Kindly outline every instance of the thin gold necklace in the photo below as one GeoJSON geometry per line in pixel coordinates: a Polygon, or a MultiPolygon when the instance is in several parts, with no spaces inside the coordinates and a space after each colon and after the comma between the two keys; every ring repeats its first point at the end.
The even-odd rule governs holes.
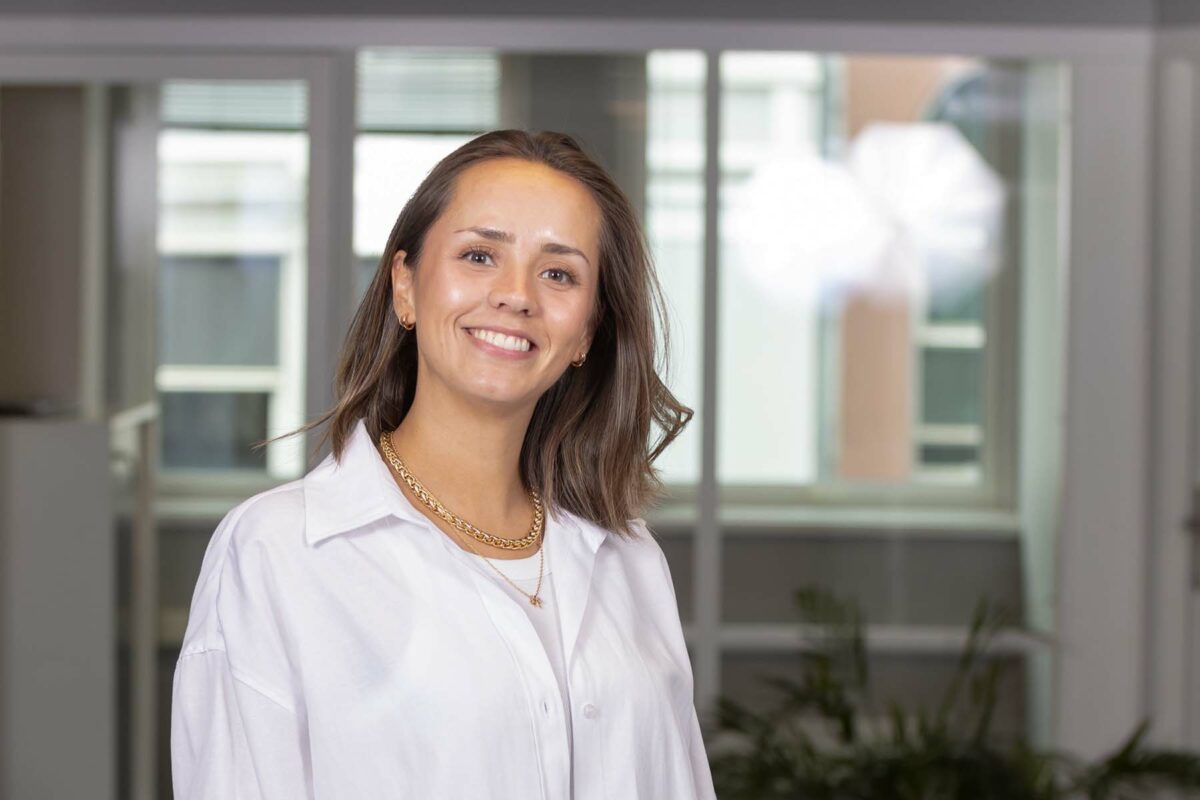
{"type": "Polygon", "coordinates": [[[542,607],[542,601],[538,596],[542,583],[544,571],[544,554],[545,550],[544,546],[539,549],[539,570],[537,587],[532,595],[526,592],[493,564],[491,560],[481,554],[468,542],[464,538],[464,543],[477,555],[481,558],[498,574],[518,591],[529,599],[530,604],[538,607],[542,607]]]}
{"type": "MultiPolygon", "coordinates": [[[[461,533],[465,533],[478,540],[505,549],[522,549],[540,541],[544,531],[544,516],[542,503],[535,489],[530,489],[529,494],[534,506],[534,517],[530,533],[521,539],[513,540],[494,536],[483,531],[449,511],[413,476],[391,446],[391,433],[385,432],[380,434],[380,445],[386,460],[422,502],[461,533]]],[[[544,570],[544,547],[539,548],[539,571],[537,587],[532,595],[523,590],[464,539],[466,546],[518,591],[529,599],[531,605],[542,608],[542,601],[539,597],[544,570]]]]}

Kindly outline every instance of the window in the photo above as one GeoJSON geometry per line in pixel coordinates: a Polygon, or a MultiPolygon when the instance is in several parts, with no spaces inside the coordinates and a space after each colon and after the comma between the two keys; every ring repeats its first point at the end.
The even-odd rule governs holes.
{"type": "Polygon", "coordinates": [[[1025,174],[1021,140],[1022,68],[970,59],[727,52],[720,56],[722,111],[721,172],[718,480],[728,501],[876,505],[896,502],[1004,507],[1011,499],[1016,390],[1014,361],[1019,252],[1055,267],[1057,255],[1021,248],[1014,210],[1025,174]]]}
{"type": "Polygon", "coordinates": [[[303,452],[285,442],[252,451],[249,445],[299,426],[304,420],[304,397],[307,153],[305,86],[295,82],[167,82],[161,89],[159,146],[159,354],[156,382],[162,401],[162,463],[167,470],[255,470],[283,480],[303,473],[303,452]]]}
{"type": "Polygon", "coordinates": [[[724,53],[720,60],[721,92],[719,283],[719,401],[717,478],[720,485],[802,485],[820,478],[819,417],[820,380],[818,354],[819,309],[814,301],[811,262],[823,255],[803,249],[822,191],[812,182],[815,176],[772,174],[778,167],[807,157],[816,165],[823,150],[823,99],[827,90],[822,57],[803,53],[724,53]]]}
{"type": "Polygon", "coordinates": [[[645,225],[654,261],[669,310],[672,373],[664,377],[674,394],[697,414],[656,464],[668,486],[694,486],[700,481],[702,368],[704,223],[705,191],[704,107],[706,60],[702,53],[685,51],[653,51],[646,55],[647,114],[646,137],[646,202],[645,225]]]}

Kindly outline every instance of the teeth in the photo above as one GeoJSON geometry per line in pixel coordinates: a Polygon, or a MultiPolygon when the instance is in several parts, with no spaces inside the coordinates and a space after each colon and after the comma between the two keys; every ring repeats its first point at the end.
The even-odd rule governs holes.
{"type": "Polygon", "coordinates": [[[528,351],[531,345],[529,341],[519,337],[504,335],[492,331],[480,329],[473,329],[469,332],[477,338],[484,340],[492,344],[508,350],[517,351],[528,351]]]}

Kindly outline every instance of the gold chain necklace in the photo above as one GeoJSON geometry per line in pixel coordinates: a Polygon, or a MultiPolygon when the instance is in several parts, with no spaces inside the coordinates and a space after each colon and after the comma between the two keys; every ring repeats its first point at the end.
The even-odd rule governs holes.
{"type": "Polygon", "coordinates": [[[458,530],[471,536],[480,542],[503,549],[518,550],[527,548],[537,543],[542,534],[543,522],[543,509],[541,501],[536,490],[530,489],[529,494],[534,506],[534,517],[529,534],[520,539],[509,539],[494,536],[483,531],[449,511],[409,472],[392,447],[389,434],[383,433],[380,438],[380,444],[386,459],[410,488],[428,507],[458,530]]]}
{"type": "MultiPolygon", "coordinates": [[[[534,517],[530,533],[521,539],[512,540],[494,536],[483,531],[449,511],[415,478],[392,448],[389,433],[385,432],[380,434],[380,445],[386,460],[422,502],[457,530],[485,543],[505,549],[523,549],[533,544],[537,544],[542,537],[544,517],[542,503],[535,489],[530,489],[529,494],[534,506],[534,517]]],[[[542,601],[538,596],[541,588],[544,569],[544,547],[539,548],[539,573],[537,586],[532,596],[523,590],[473,547],[468,541],[463,540],[470,550],[484,560],[488,565],[511,585],[529,599],[531,605],[542,608],[542,601]]]]}

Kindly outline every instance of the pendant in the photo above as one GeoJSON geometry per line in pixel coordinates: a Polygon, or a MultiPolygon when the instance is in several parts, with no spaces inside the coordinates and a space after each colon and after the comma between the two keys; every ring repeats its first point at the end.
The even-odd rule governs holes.
{"type": "Polygon", "coordinates": [[[531,604],[537,607],[542,607],[542,600],[535,595],[529,598],[531,604]]]}

